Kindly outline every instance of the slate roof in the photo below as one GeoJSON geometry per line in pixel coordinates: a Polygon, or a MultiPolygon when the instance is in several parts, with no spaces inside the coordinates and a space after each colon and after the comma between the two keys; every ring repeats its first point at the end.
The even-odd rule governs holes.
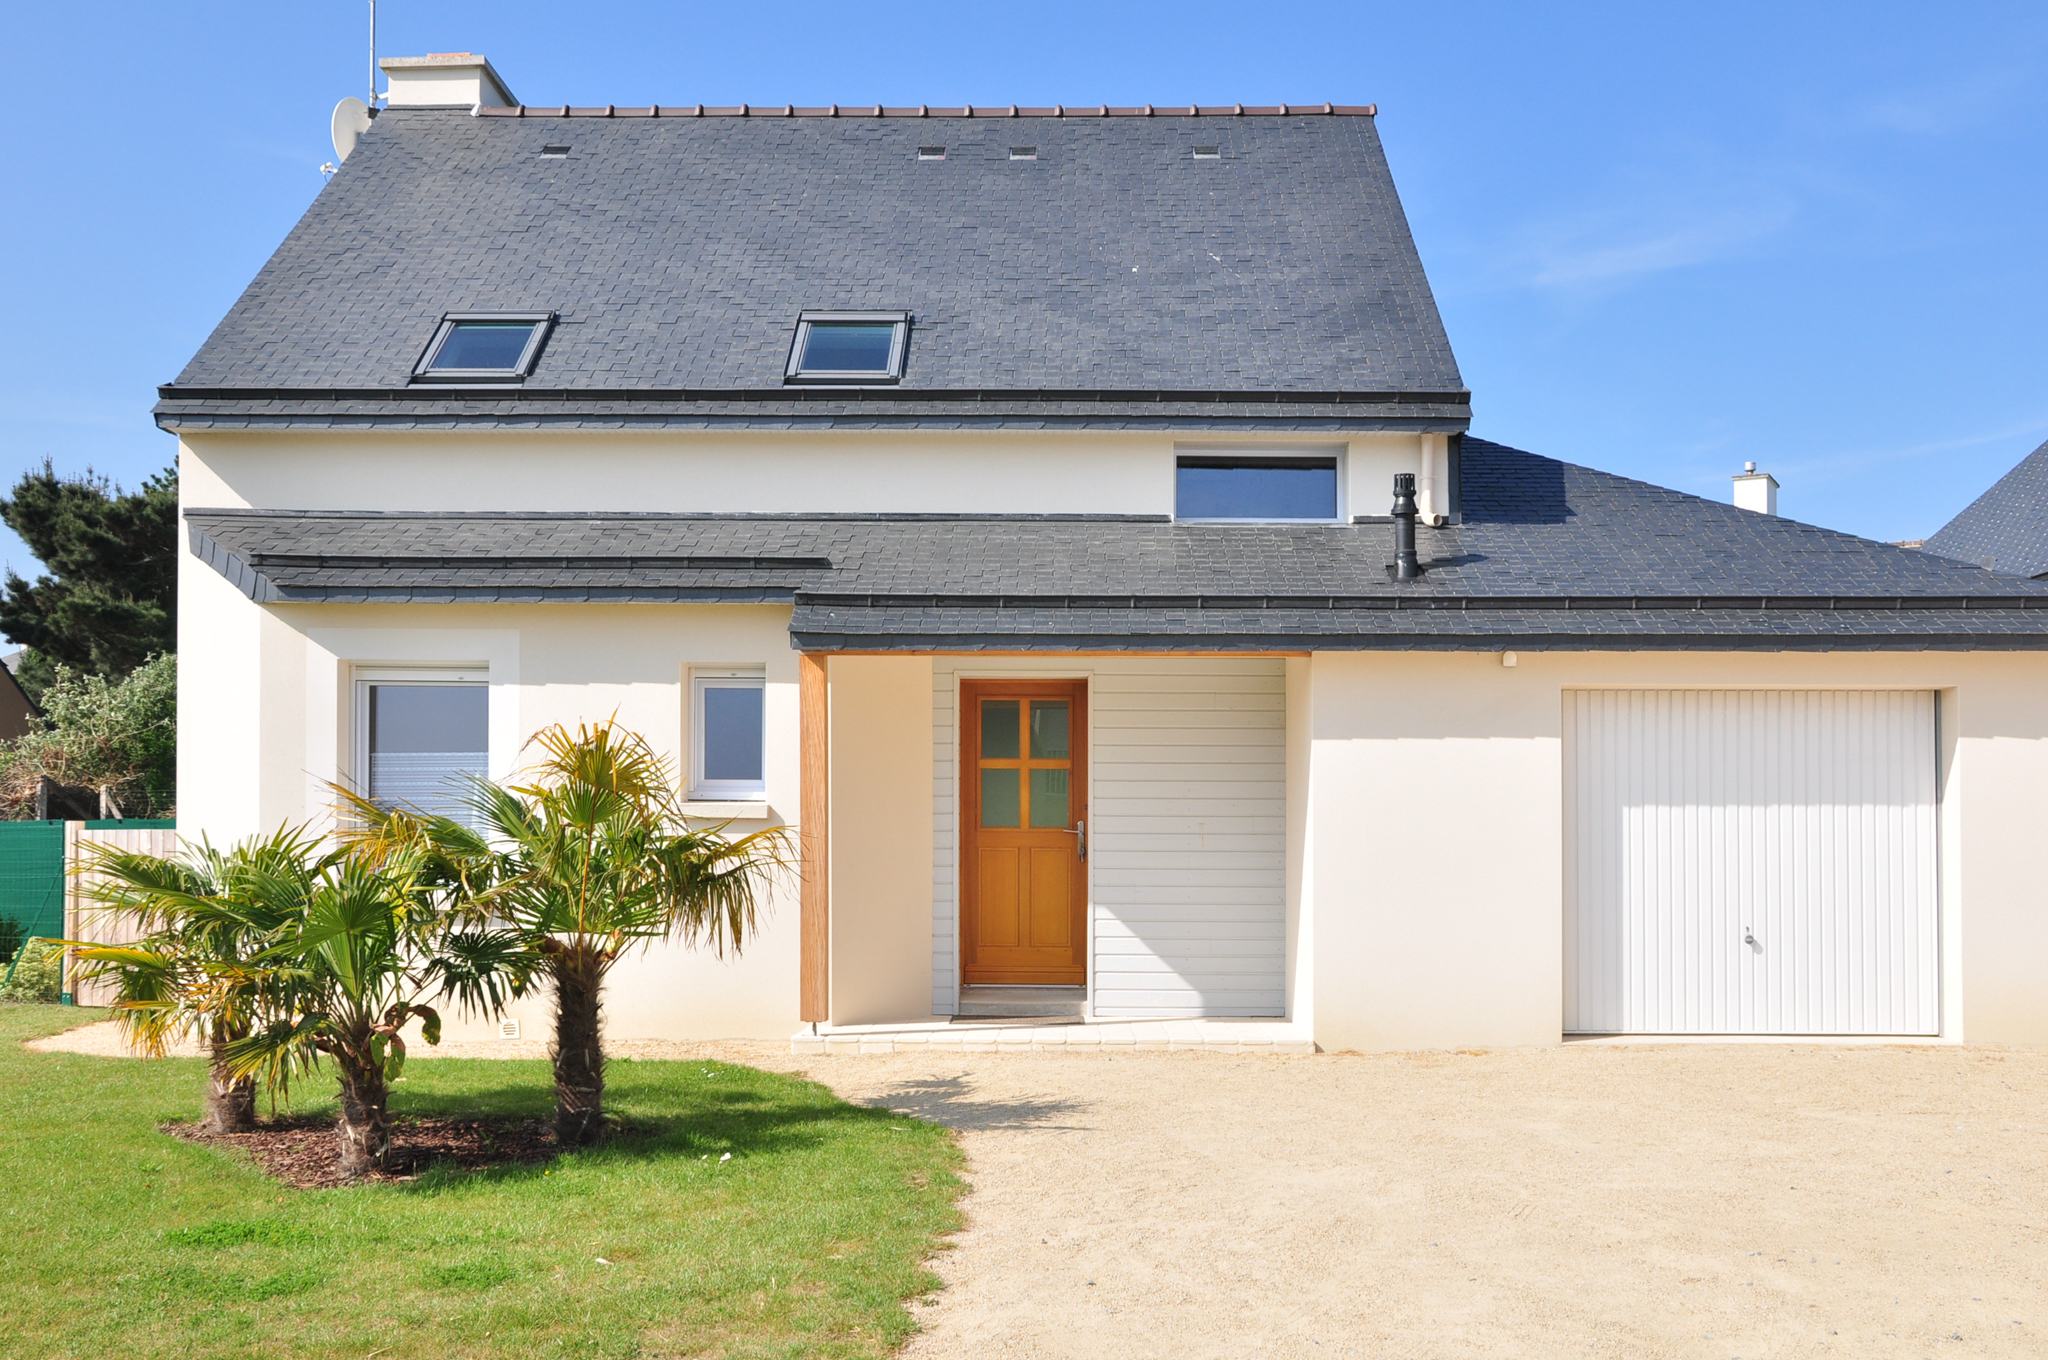
{"type": "Polygon", "coordinates": [[[1923,544],[1924,550],[1991,570],[2030,578],[2048,575],[2048,443],[2044,443],[1923,544]]]}
{"type": "Polygon", "coordinates": [[[1314,111],[1122,117],[671,116],[473,116],[468,110],[387,108],[161,400],[157,419],[167,429],[321,426],[1049,424],[1464,429],[1468,399],[1370,115],[1314,111]],[[903,383],[890,389],[793,389],[781,380],[799,310],[904,308],[915,314],[903,383]],[[411,383],[410,373],[444,312],[555,310],[561,318],[524,386],[455,392],[411,383]],[[944,145],[944,160],[919,160],[927,145],[944,145]],[[1035,146],[1036,160],[1010,159],[1017,145],[1035,146]],[[1219,148],[1217,159],[1194,159],[1196,144],[1219,148]]]}
{"type": "Polygon", "coordinates": [[[1388,580],[1389,525],[1184,524],[1144,517],[822,516],[185,511],[196,553],[261,602],[770,601],[794,604],[793,638],[803,648],[1066,648],[1080,646],[1285,649],[1519,647],[2048,647],[2048,586],[1711,501],[1470,438],[1463,442],[1462,523],[1422,532],[1425,579],[1405,586],[1388,580]]]}

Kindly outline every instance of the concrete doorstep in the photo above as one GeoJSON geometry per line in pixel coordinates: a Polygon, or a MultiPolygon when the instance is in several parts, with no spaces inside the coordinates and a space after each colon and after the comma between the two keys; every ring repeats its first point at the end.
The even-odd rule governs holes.
{"type": "Polygon", "coordinates": [[[1312,1054],[1316,1048],[1306,1026],[1283,1020],[1224,1019],[1130,1020],[1105,1019],[1066,1023],[956,1020],[952,1017],[934,1017],[922,1021],[891,1024],[805,1027],[790,1039],[794,1054],[881,1054],[934,1051],[1100,1052],[1106,1050],[1193,1050],[1290,1054],[1312,1054]]]}

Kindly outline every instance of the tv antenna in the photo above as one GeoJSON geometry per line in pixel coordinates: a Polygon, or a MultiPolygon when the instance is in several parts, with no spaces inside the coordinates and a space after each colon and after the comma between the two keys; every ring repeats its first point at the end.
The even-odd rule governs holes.
{"type": "Polygon", "coordinates": [[[337,159],[321,167],[323,173],[330,176],[337,172],[340,163],[346,160],[377,114],[376,65],[376,0],[369,0],[370,18],[369,81],[367,102],[352,96],[343,98],[336,106],[331,117],[331,136],[337,159]]]}

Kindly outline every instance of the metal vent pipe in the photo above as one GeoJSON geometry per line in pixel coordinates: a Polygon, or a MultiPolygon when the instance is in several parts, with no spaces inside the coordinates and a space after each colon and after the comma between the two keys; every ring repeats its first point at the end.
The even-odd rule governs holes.
{"type": "Polygon", "coordinates": [[[1416,476],[1410,473],[1399,473],[1394,476],[1394,501],[1392,509],[1396,561],[1388,567],[1393,579],[1399,581],[1418,580],[1424,573],[1419,564],[1416,545],[1416,526],[1418,511],[1416,497],[1416,476]]]}

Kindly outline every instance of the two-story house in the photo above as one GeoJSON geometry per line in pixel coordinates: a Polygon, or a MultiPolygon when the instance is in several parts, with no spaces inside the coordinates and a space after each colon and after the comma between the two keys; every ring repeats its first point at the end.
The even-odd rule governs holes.
{"type": "Polygon", "coordinates": [[[864,1036],[871,1047],[958,1035],[958,1015],[1070,1014],[1066,1043],[1173,1034],[1176,1041],[1360,1048],[1551,1044],[1570,1034],[1873,1035],[2048,1042],[2048,848],[2035,827],[2048,783],[2048,586],[1667,490],[1468,436],[1472,409],[1367,107],[528,107],[479,57],[389,61],[390,103],[155,409],[179,440],[188,548],[181,580],[181,831],[222,841],[323,814],[330,779],[431,807],[461,773],[511,774],[535,729],[614,714],[673,755],[699,814],[734,826],[800,825],[805,867],[740,959],[656,948],[614,974],[608,1023],[616,1036],[864,1036]]]}

